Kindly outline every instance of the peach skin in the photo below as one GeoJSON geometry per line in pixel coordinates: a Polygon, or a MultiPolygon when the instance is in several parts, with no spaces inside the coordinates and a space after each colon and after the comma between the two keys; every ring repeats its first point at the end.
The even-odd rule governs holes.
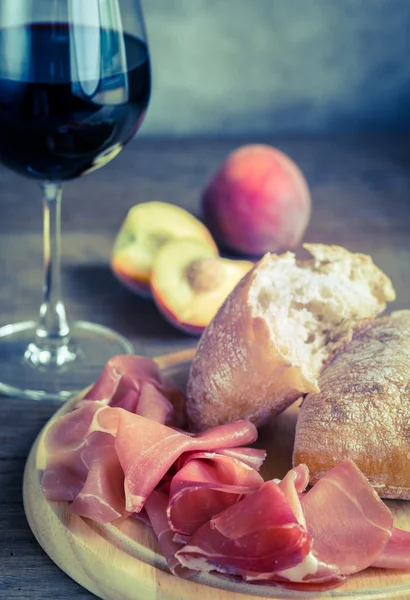
{"type": "Polygon", "coordinates": [[[223,246],[238,253],[259,256],[269,251],[274,252],[296,248],[303,237],[310,218],[311,208],[311,198],[307,183],[300,169],[287,155],[272,147],[265,145],[248,145],[240,148],[231,153],[205,189],[202,199],[204,221],[217,241],[223,246]]]}

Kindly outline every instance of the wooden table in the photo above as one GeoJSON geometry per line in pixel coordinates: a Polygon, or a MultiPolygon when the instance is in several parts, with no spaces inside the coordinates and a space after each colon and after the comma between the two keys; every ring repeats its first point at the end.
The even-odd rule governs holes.
{"type": "MultiPolygon", "coordinates": [[[[189,141],[137,140],[115,161],[98,172],[66,186],[63,204],[63,286],[69,317],[92,320],[116,329],[132,341],[137,353],[153,356],[195,345],[196,340],[175,330],[163,320],[151,302],[139,299],[123,288],[111,274],[108,263],[114,237],[129,207],[136,203],[155,199],[178,204],[198,214],[201,189],[228,152],[248,140],[189,141]]],[[[344,245],[351,250],[372,254],[376,263],[392,277],[398,297],[392,308],[410,308],[410,135],[375,136],[362,137],[304,138],[257,140],[274,144],[294,158],[305,172],[312,191],[313,215],[305,240],[344,245]]],[[[81,600],[92,597],[56,567],[37,544],[26,522],[21,499],[21,485],[25,460],[38,431],[58,407],[56,402],[43,403],[0,397],[0,599],[62,600],[74,597],[81,600]]],[[[0,325],[34,317],[41,301],[42,273],[42,225],[40,191],[34,182],[19,177],[5,169],[0,170],[0,325]]]]}

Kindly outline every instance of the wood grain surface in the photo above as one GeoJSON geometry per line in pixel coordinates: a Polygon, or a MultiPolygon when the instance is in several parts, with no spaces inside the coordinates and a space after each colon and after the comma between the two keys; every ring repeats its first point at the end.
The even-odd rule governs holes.
{"type": "MultiPolygon", "coordinates": [[[[65,404],[49,422],[37,439],[29,455],[24,474],[23,496],[26,515],[32,530],[42,547],[58,566],[72,578],[103,600],[190,600],[196,597],[212,600],[241,600],[245,597],[276,600],[307,596],[290,590],[239,583],[209,574],[200,574],[192,580],[178,578],[169,573],[166,562],[154,536],[148,527],[134,519],[127,519],[105,525],[101,525],[71,514],[65,502],[47,502],[41,488],[41,478],[46,462],[44,443],[44,433],[58,417],[69,412],[78,400],[78,396],[65,404]]],[[[408,598],[410,594],[410,573],[391,570],[368,569],[351,577],[344,586],[318,595],[322,600],[351,598],[362,599],[408,598]]],[[[291,468],[293,441],[299,405],[298,401],[275,419],[275,424],[261,429],[257,445],[267,450],[267,455],[263,468],[264,479],[280,478],[291,468]]],[[[192,351],[169,354],[158,359],[165,379],[170,385],[177,386],[184,392],[192,351]]],[[[388,505],[393,514],[394,524],[410,531],[410,502],[388,501],[388,505]]]]}
{"type": "MultiPolygon", "coordinates": [[[[115,280],[108,267],[109,256],[115,235],[127,211],[133,204],[156,199],[176,203],[199,215],[200,191],[228,152],[245,142],[266,142],[276,145],[296,160],[306,175],[311,189],[313,204],[312,219],[305,237],[306,241],[343,244],[351,250],[372,254],[376,263],[391,276],[398,295],[392,308],[410,308],[410,135],[374,135],[362,137],[302,137],[266,139],[206,140],[136,140],[114,161],[96,173],[66,185],[63,203],[63,284],[69,317],[94,320],[118,330],[131,340],[137,353],[156,356],[194,346],[197,340],[179,332],[166,323],[151,303],[135,297],[115,280]]],[[[0,397],[0,598],[7,600],[45,600],[88,599],[93,596],[63,574],[40,548],[29,528],[23,510],[21,490],[24,465],[29,451],[40,429],[60,405],[56,402],[40,403],[0,397]]],[[[35,182],[20,177],[0,167],[0,325],[35,316],[40,302],[42,285],[41,212],[40,190],[35,182]]]]}

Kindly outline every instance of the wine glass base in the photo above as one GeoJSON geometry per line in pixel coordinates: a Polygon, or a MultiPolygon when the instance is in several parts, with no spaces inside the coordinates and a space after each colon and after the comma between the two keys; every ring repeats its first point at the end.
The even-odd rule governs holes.
{"type": "Polygon", "coordinates": [[[36,400],[58,400],[65,401],[93,383],[99,376],[106,362],[113,356],[133,353],[133,347],[127,339],[109,328],[79,320],[70,326],[70,341],[59,356],[61,360],[51,362],[47,361],[47,352],[43,357],[35,345],[37,322],[28,321],[0,327],[0,394],[36,400]]]}

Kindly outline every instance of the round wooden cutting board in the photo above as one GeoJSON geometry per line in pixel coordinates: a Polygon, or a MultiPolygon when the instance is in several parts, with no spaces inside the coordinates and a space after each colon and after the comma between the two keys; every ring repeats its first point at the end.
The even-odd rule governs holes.
{"type": "MultiPolygon", "coordinates": [[[[192,600],[196,598],[207,600],[242,600],[255,597],[275,599],[290,598],[322,599],[335,598],[377,599],[398,598],[410,599],[410,573],[390,570],[369,569],[350,578],[344,586],[324,593],[300,593],[275,587],[261,587],[229,581],[221,577],[204,574],[193,580],[180,579],[170,574],[159,547],[149,527],[130,518],[105,526],[70,514],[67,503],[47,502],[41,488],[42,472],[45,464],[44,433],[57,417],[70,411],[77,399],[73,398],[60,409],[39,435],[28,457],[24,478],[23,493],[25,512],[31,528],[40,545],[56,564],[73,579],[100,598],[106,600],[192,600]]],[[[267,448],[268,456],[261,472],[265,478],[282,477],[290,469],[295,426],[298,408],[296,403],[261,431],[256,446],[267,448]]],[[[158,362],[167,381],[184,390],[189,366],[194,351],[190,350],[158,358],[158,362]]],[[[395,526],[410,530],[410,501],[389,501],[388,505],[394,516],[395,526]]]]}

